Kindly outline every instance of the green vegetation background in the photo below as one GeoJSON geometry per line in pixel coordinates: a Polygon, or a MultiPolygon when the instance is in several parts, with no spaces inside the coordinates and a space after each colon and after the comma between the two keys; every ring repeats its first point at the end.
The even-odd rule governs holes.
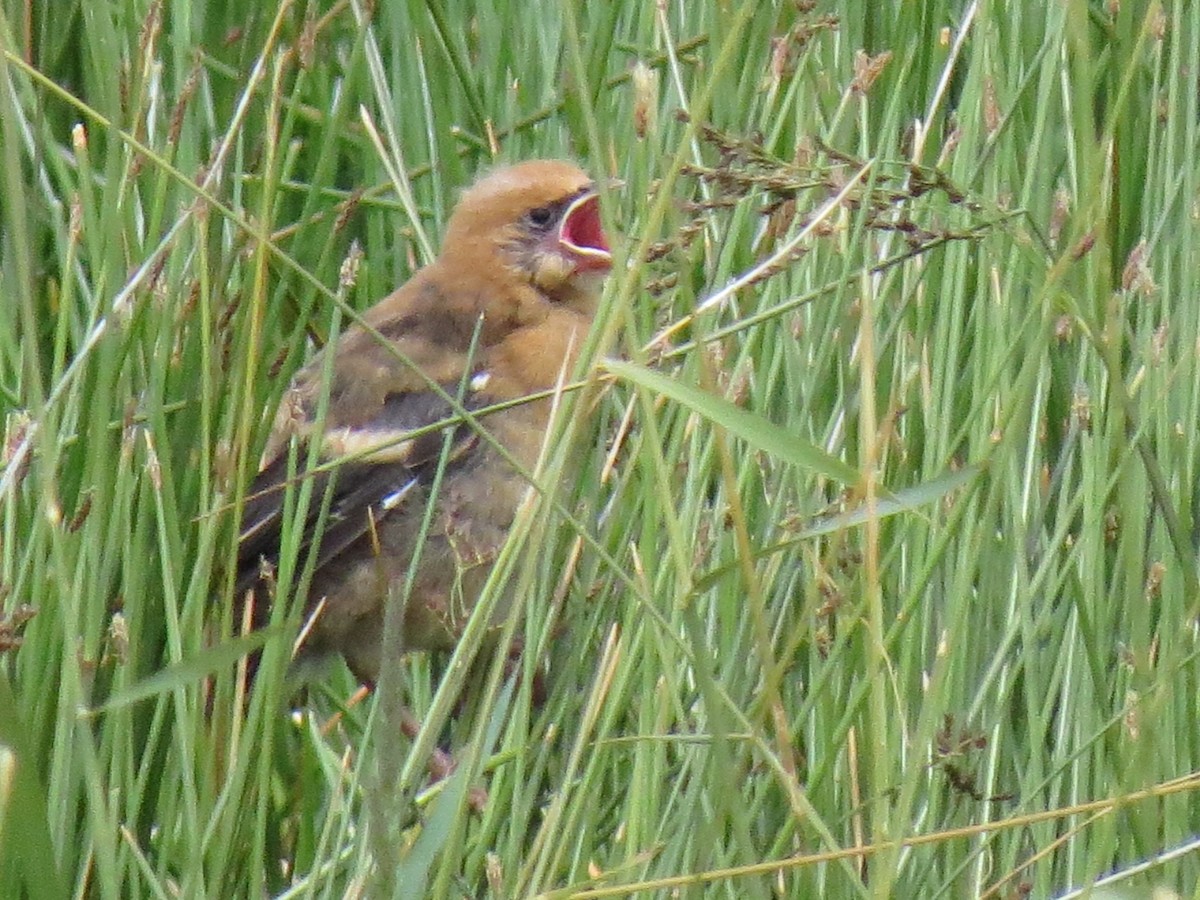
{"type": "MultiPolygon", "coordinates": [[[[419,3],[0,0],[0,599],[0,880],[6,897],[416,896],[1045,897],[1108,879],[1127,896],[1198,889],[1197,558],[1200,373],[1200,5],[1183,0],[908,2],[419,3]],[[413,742],[387,726],[389,695],[346,706],[355,686],[344,669],[329,673],[291,713],[283,677],[300,610],[283,602],[267,635],[243,636],[227,578],[241,498],[286,379],[320,341],[408,276],[434,249],[457,190],[494,161],[569,154],[600,176],[619,261],[596,331],[593,377],[563,397],[566,424],[538,479],[561,488],[535,502],[499,566],[523,599],[510,626],[525,645],[516,681],[485,651],[471,670],[423,656],[397,662],[401,692],[425,723],[413,742]],[[240,696],[234,663],[261,644],[264,662],[249,698],[240,696]],[[459,759],[454,776],[430,785],[424,763],[439,746],[459,759]],[[565,459],[581,462],[578,482],[560,476],[565,459]]],[[[304,575],[292,546],[278,575],[285,588],[304,575]]]]}

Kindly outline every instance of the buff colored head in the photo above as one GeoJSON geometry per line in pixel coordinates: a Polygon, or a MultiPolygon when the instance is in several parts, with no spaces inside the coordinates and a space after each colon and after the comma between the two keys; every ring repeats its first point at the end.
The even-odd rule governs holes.
{"type": "Polygon", "coordinates": [[[506,266],[554,301],[568,301],[579,295],[595,296],[604,275],[611,269],[612,255],[600,221],[599,201],[593,181],[576,164],[558,160],[535,160],[493,170],[468,189],[452,214],[443,245],[442,258],[477,258],[481,248],[489,247],[506,266]]]}

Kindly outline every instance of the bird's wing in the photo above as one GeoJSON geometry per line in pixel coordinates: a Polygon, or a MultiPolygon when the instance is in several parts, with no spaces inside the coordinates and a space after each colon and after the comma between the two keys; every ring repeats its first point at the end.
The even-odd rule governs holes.
{"type": "MultiPolygon", "coordinates": [[[[239,597],[255,587],[265,567],[276,567],[285,526],[285,493],[290,481],[310,476],[314,488],[301,529],[299,559],[306,559],[319,539],[316,562],[317,570],[333,561],[371,528],[398,510],[413,491],[432,478],[445,451],[447,467],[459,463],[480,441],[476,427],[461,421],[445,428],[430,427],[456,417],[454,406],[404,363],[369,352],[345,358],[347,347],[341,347],[336,365],[325,429],[319,435],[312,432],[311,423],[321,391],[312,372],[320,370],[318,359],[299,378],[301,427],[297,461],[292,463],[286,442],[278,441],[276,455],[262,468],[248,491],[240,531],[237,584],[239,597]],[[289,471],[304,471],[313,440],[321,440],[316,470],[289,480],[289,471]],[[324,527],[317,532],[324,502],[329,506],[324,527]]],[[[488,404],[480,390],[481,379],[459,375],[456,382],[439,382],[441,389],[471,412],[488,404]]],[[[443,361],[443,371],[457,369],[467,373],[466,359],[443,361]]]]}

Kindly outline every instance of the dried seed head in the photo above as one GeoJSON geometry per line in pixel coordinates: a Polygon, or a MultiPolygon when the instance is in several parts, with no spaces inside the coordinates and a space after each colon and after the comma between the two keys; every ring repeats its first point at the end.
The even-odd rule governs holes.
{"type": "Polygon", "coordinates": [[[656,71],[639,59],[634,65],[631,72],[631,84],[633,92],[633,109],[634,131],[639,140],[643,139],[655,129],[658,100],[658,79],[656,71]]]}
{"type": "Polygon", "coordinates": [[[892,57],[891,51],[885,51],[873,57],[869,56],[865,51],[859,50],[855,52],[854,67],[854,77],[851,83],[852,92],[862,95],[866,94],[890,61],[892,57]]]}
{"type": "Polygon", "coordinates": [[[1144,237],[1130,252],[1122,274],[1122,288],[1126,291],[1136,292],[1145,297],[1152,295],[1157,288],[1150,270],[1147,264],[1147,245],[1144,237]]]}

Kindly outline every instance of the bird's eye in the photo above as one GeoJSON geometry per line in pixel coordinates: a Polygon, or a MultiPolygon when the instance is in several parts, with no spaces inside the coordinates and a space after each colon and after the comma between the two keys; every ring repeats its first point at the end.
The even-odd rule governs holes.
{"type": "Polygon", "coordinates": [[[545,206],[535,208],[529,211],[527,216],[531,224],[536,227],[542,229],[546,228],[551,225],[554,219],[555,211],[553,207],[549,206],[545,206]]]}

